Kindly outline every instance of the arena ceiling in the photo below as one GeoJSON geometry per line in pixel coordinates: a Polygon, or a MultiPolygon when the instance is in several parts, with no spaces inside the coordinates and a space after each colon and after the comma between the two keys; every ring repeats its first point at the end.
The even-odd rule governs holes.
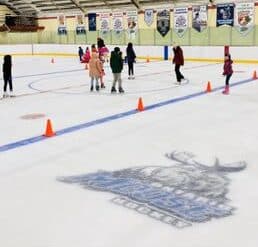
{"type": "Polygon", "coordinates": [[[86,13],[93,10],[110,9],[110,10],[115,9],[131,7],[135,7],[138,9],[143,9],[151,6],[164,5],[182,4],[208,4],[214,0],[194,0],[190,1],[184,0],[4,0],[0,2],[1,3],[6,5],[17,14],[22,14],[27,15],[29,14],[38,15],[51,12],[81,12],[86,13]]]}

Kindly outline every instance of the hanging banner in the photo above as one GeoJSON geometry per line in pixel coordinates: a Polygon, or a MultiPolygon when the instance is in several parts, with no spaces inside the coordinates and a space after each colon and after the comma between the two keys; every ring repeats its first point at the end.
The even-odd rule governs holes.
{"type": "Polygon", "coordinates": [[[85,24],[85,19],[83,14],[78,14],[76,17],[76,33],[77,35],[81,34],[85,34],[86,33],[85,24]]]}
{"type": "Polygon", "coordinates": [[[100,22],[100,31],[102,35],[103,35],[107,34],[110,30],[110,13],[101,13],[99,14],[100,22]]]}
{"type": "Polygon", "coordinates": [[[186,31],[188,26],[188,7],[179,7],[174,9],[174,27],[175,31],[179,37],[182,37],[186,31]]]}
{"type": "Polygon", "coordinates": [[[254,10],[255,8],[254,3],[237,3],[235,9],[235,26],[239,32],[243,35],[247,34],[253,27],[254,25],[254,10]]]}
{"type": "Polygon", "coordinates": [[[228,4],[217,4],[217,19],[216,26],[227,25],[233,26],[234,20],[234,4],[232,3],[228,4]]]}
{"type": "Polygon", "coordinates": [[[57,16],[58,26],[58,34],[61,35],[65,35],[67,34],[66,23],[66,19],[64,14],[61,14],[57,16]]]}
{"type": "Polygon", "coordinates": [[[157,11],[157,30],[163,37],[169,32],[170,28],[170,12],[167,10],[161,10],[157,11]]]}
{"type": "Polygon", "coordinates": [[[123,29],[124,29],[123,24],[123,12],[115,12],[111,15],[113,15],[113,29],[115,33],[115,34],[119,34],[122,33],[123,29]]]}
{"type": "Polygon", "coordinates": [[[127,24],[128,38],[131,39],[135,39],[136,34],[137,30],[138,15],[137,10],[126,11],[127,24]]]}
{"type": "Polygon", "coordinates": [[[208,16],[208,9],[206,5],[202,6],[193,6],[192,9],[192,29],[193,27],[196,31],[201,32],[205,29],[207,28],[208,16]]]}
{"type": "Polygon", "coordinates": [[[152,9],[146,9],[144,13],[144,19],[145,23],[149,26],[151,26],[154,20],[154,10],[152,9]]]}
{"type": "Polygon", "coordinates": [[[96,31],[96,13],[89,13],[88,16],[88,21],[89,31],[96,31]]]}

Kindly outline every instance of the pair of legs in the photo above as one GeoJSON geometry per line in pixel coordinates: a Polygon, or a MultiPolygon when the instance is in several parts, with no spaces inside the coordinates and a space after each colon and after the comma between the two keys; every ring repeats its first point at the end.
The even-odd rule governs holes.
{"type": "Polygon", "coordinates": [[[96,81],[95,86],[96,90],[99,91],[99,81],[98,83],[99,77],[95,76],[91,76],[91,86],[90,90],[93,91],[94,85],[94,79],[96,81]]]}
{"type": "Polygon", "coordinates": [[[116,92],[116,84],[118,81],[119,91],[120,93],[124,92],[123,87],[122,89],[122,84],[121,73],[113,73],[113,82],[111,92],[116,92]]]}
{"type": "Polygon", "coordinates": [[[179,83],[182,81],[180,80],[185,78],[184,77],[180,71],[180,66],[182,65],[176,64],[175,67],[175,71],[178,84],[179,83]]]}
{"type": "Polygon", "coordinates": [[[233,74],[228,74],[227,76],[226,74],[225,84],[225,88],[223,92],[221,93],[225,94],[229,94],[229,81],[232,75],[233,74]]]}
{"type": "Polygon", "coordinates": [[[12,94],[13,88],[12,84],[12,80],[11,76],[7,77],[4,77],[4,97],[8,96],[7,95],[7,86],[9,86],[10,93],[12,94]]]}
{"type": "Polygon", "coordinates": [[[129,79],[134,77],[134,63],[132,62],[128,62],[128,71],[129,79]]]}

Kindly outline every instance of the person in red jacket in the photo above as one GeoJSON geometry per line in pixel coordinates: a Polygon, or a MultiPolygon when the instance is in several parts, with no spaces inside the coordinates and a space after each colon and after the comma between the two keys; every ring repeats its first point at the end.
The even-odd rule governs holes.
{"type": "Polygon", "coordinates": [[[226,76],[225,83],[225,88],[222,93],[225,94],[229,94],[229,81],[233,73],[233,71],[232,67],[233,61],[231,60],[231,56],[230,54],[226,54],[225,56],[224,63],[223,71],[223,75],[226,76]]]}
{"type": "Polygon", "coordinates": [[[184,77],[180,71],[180,66],[183,66],[184,64],[184,60],[183,51],[180,46],[179,46],[175,44],[174,43],[173,49],[174,55],[173,60],[173,64],[175,64],[175,71],[178,85],[179,84],[181,84],[181,80],[185,78],[184,77]]]}

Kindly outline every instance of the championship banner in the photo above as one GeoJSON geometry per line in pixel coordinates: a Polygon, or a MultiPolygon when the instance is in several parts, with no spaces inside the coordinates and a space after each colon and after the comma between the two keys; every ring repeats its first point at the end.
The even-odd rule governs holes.
{"type": "Polygon", "coordinates": [[[149,26],[151,26],[154,21],[154,10],[152,9],[146,9],[144,13],[144,19],[145,23],[149,26]]]}
{"type": "Polygon", "coordinates": [[[228,4],[217,4],[217,19],[216,26],[227,25],[233,26],[234,20],[234,4],[232,3],[228,4]]]}
{"type": "Polygon", "coordinates": [[[135,39],[136,34],[137,30],[138,15],[137,10],[130,10],[132,11],[127,11],[126,14],[127,22],[128,38],[131,39],[135,39]]]}
{"type": "Polygon", "coordinates": [[[186,31],[188,26],[188,7],[179,7],[174,9],[174,27],[175,31],[179,37],[182,37],[186,31]]]}
{"type": "Polygon", "coordinates": [[[124,29],[123,24],[123,12],[113,12],[113,29],[115,33],[116,34],[120,34],[123,30],[124,29]]]}
{"type": "Polygon", "coordinates": [[[255,6],[254,8],[254,3],[237,3],[235,9],[235,26],[239,32],[243,35],[247,34],[253,27],[254,25],[254,12],[255,6]]]}
{"type": "Polygon", "coordinates": [[[100,23],[100,32],[103,34],[101,35],[107,34],[110,30],[110,13],[99,13],[100,23]]]}
{"type": "Polygon", "coordinates": [[[85,19],[83,14],[80,14],[76,15],[76,33],[77,35],[81,34],[85,34],[86,33],[85,24],[85,19]]]}
{"type": "Polygon", "coordinates": [[[96,31],[96,13],[89,13],[88,16],[88,21],[89,31],[96,31]]]}
{"type": "Polygon", "coordinates": [[[192,9],[192,29],[193,27],[196,31],[201,32],[205,29],[207,28],[208,16],[208,9],[206,5],[202,6],[193,6],[192,9]]]}
{"type": "Polygon", "coordinates": [[[157,30],[163,37],[169,32],[170,28],[170,12],[167,10],[161,10],[157,11],[157,30]]]}
{"type": "Polygon", "coordinates": [[[66,23],[66,19],[64,14],[59,14],[61,15],[57,16],[58,26],[58,34],[61,35],[65,35],[67,34],[66,23]]]}

